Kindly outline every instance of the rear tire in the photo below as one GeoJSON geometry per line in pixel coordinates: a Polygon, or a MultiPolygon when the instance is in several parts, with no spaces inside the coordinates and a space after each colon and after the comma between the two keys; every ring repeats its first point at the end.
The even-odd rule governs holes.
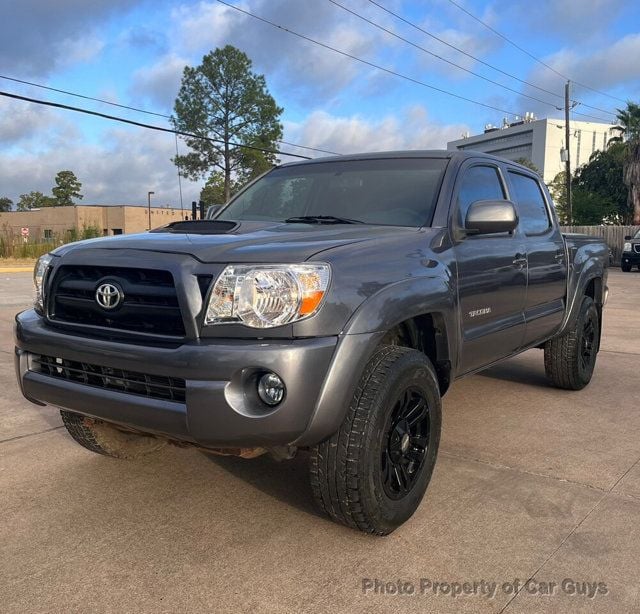
{"type": "Polygon", "coordinates": [[[168,441],[151,436],[121,430],[105,422],[91,418],[72,412],[61,410],[60,412],[64,425],[71,436],[75,441],[90,451],[115,458],[124,459],[135,459],[158,450],[166,445],[168,441]]]}
{"type": "Polygon", "coordinates": [[[600,330],[599,314],[595,303],[591,297],[585,296],[582,301],[579,313],[573,328],[562,335],[547,341],[544,347],[544,361],[546,374],[557,387],[570,390],[579,390],[585,387],[591,380],[599,348],[600,330]]]}
{"type": "Polygon", "coordinates": [[[335,521],[370,534],[387,535],[410,518],[420,504],[434,469],[441,431],[441,404],[438,381],[429,359],[419,351],[402,347],[383,345],[376,351],[366,367],[340,429],[330,438],[314,447],[311,452],[310,471],[311,485],[317,505],[335,521]]]}

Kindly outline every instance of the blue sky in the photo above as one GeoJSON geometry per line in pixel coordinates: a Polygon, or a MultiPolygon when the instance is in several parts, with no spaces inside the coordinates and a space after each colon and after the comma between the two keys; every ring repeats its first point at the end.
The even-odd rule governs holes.
{"type": "MultiPolygon", "coordinates": [[[[285,140],[339,152],[409,148],[441,148],[464,132],[479,133],[487,123],[501,124],[503,117],[533,111],[540,117],[559,117],[564,80],[481,25],[448,0],[375,0],[379,4],[482,61],[547,91],[541,91],[510,78],[442,44],[366,0],[334,1],[430,51],[516,91],[510,91],[459,70],[357,18],[328,0],[229,0],[235,5],[305,35],[403,75],[500,109],[494,110],[453,98],[356,62],[264,24],[212,0],[194,2],[118,0],[24,0],[12,8],[12,17],[0,23],[0,74],[44,84],[163,113],[170,113],[184,65],[197,65],[205,52],[230,43],[248,53],[284,112],[285,140]]],[[[148,190],[155,190],[158,203],[179,204],[176,171],[170,160],[176,146],[172,136],[0,98],[0,195],[15,199],[34,188],[49,193],[57,170],[72,169],[83,183],[86,203],[143,203],[148,190]]],[[[640,4],[614,0],[553,0],[498,2],[455,0],[459,4],[559,72],[602,93],[576,86],[571,97],[581,103],[575,111],[612,121],[611,112],[626,99],[640,100],[640,4]]],[[[3,90],[92,109],[161,125],[164,120],[1,80],[3,90]]],[[[197,197],[201,183],[183,182],[185,203],[197,197]]]]}

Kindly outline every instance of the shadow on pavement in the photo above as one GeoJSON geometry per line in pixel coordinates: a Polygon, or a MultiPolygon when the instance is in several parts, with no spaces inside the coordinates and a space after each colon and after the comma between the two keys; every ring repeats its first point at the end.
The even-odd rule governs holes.
{"type": "Polygon", "coordinates": [[[488,378],[541,387],[550,387],[551,385],[544,372],[542,351],[540,351],[540,356],[541,370],[533,370],[530,362],[525,362],[509,360],[490,368],[480,372],[477,375],[488,378]]]}
{"type": "Polygon", "coordinates": [[[279,462],[266,455],[253,459],[219,456],[202,452],[204,456],[224,470],[264,493],[301,511],[320,517],[325,518],[315,507],[309,482],[308,459],[308,453],[303,451],[298,453],[294,459],[279,462]]]}

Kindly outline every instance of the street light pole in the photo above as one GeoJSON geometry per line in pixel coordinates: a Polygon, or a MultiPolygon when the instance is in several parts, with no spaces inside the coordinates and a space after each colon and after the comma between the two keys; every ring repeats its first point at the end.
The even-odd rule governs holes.
{"type": "Polygon", "coordinates": [[[149,191],[147,197],[148,195],[148,230],[151,230],[151,195],[153,195],[156,193],[153,191],[149,191]]]}

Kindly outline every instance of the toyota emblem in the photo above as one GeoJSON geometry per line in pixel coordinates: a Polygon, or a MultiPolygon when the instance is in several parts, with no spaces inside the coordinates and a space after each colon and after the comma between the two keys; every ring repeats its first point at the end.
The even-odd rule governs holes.
{"type": "Polygon", "coordinates": [[[107,310],[111,310],[117,307],[122,302],[124,295],[121,289],[116,285],[112,283],[104,283],[97,287],[95,295],[95,299],[99,306],[107,310]]]}

